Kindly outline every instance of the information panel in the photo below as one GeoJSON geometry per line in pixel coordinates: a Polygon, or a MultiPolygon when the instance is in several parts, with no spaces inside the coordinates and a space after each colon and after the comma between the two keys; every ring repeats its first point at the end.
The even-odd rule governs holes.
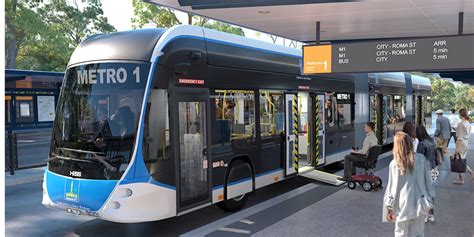
{"type": "Polygon", "coordinates": [[[464,35],[462,36],[454,36],[430,38],[401,39],[397,40],[375,41],[358,42],[350,43],[338,43],[330,45],[308,45],[303,47],[303,74],[331,73],[372,72],[395,71],[438,70],[449,70],[474,69],[474,35],[464,35]],[[329,49],[331,53],[327,53],[329,49]]]}

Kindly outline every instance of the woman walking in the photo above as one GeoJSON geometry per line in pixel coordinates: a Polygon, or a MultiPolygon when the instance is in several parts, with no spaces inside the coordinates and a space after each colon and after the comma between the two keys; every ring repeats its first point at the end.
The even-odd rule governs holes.
{"type": "Polygon", "coordinates": [[[393,158],[389,166],[389,179],[384,198],[384,219],[390,222],[395,221],[395,236],[424,236],[425,218],[429,210],[432,206],[432,200],[435,195],[428,172],[428,163],[425,157],[421,154],[415,154],[413,147],[413,140],[405,133],[401,132],[397,132],[394,137],[393,158]]]}
{"type": "Polygon", "coordinates": [[[416,153],[417,149],[419,142],[418,137],[417,139],[415,128],[413,123],[409,122],[405,122],[405,123],[402,129],[403,132],[409,135],[413,142],[413,148],[416,153]]]}
{"type": "MultiPolygon", "coordinates": [[[[461,109],[460,111],[459,109],[459,115],[461,119],[461,121],[456,129],[456,147],[455,154],[459,154],[462,159],[467,159],[468,146],[468,142],[471,131],[471,126],[469,120],[469,118],[465,109],[461,109]]],[[[463,175],[462,173],[458,173],[459,179],[452,182],[458,184],[464,184],[463,175]]],[[[470,174],[472,180],[474,180],[474,174],[472,170],[469,166],[467,166],[467,170],[470,174]]]]}
{"type": "MultiPolygon", "coordinates": [[[[424,155],[426,159],[429,163],[430,173],[432,184],[435,182],[438,177],[439,173],[436,167],[437,166],[436,159],[436,146],[435,142],[428,134],[425,127],[422,125],[418,125],[416,128],[416,136],[419,141],[418,147],[416,152],[424,155]]],[[[434,211],[435,210],[431,209],[428,214],[426,221],[435,222],[434,215],[434,211]]]]}

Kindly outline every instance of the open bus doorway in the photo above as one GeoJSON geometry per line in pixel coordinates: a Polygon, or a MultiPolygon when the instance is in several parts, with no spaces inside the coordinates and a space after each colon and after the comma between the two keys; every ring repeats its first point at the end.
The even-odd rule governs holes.
{"type": "Polygon", "coordinates": [[[315,93],[307,92],[298,92],[298,93],[286,95],[287,119],[286,123],[287,145],[287,174],[296,172],[303,173],[313,170],[318,165],[324,164],[324,95],[319,95],[315,93]],[[294,171],[288,170],[294,166],[294,171]]]}

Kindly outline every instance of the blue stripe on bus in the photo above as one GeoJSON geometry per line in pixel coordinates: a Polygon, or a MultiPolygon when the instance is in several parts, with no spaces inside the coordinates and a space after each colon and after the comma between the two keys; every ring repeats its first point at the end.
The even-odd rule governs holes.
{"type": "MultiPolygon", "coordinates": [[[[272,173],[283,170],[282,168],[277,168],[279,169],[276,169],[264,172],[256,175],[256,178],[272,173]]],[[[235,181],[232,182],[228,184],[228,186],[232,186],[237,184],[251,180],[251,178],[249,177],[247,178],[235,181]]],[[[224,187],[222,186],[224,185],[218,185],[220,186],[215,186],[211,189],[214,190],[219,189],[224,187]]]]}
{"type": "Polygon", "coordinates": [[[140,122],[141,125],[138,139],[138,143],[136,153],[130,168],[127,173],[123,179],[123,181],[128,182],[138,177],[150,177],[149,173],[145,165],[142,152],[143,135],[142,137],[144,126],[144,117],[146,113],[145,109],[148,102],[150,90],[153,84],[153,76],[157,65],[151,63],[150,68],[150,72],[148,78],[148,88],[146,89],[146,93],[144,102],[142,106],[142,110],[140,122]]]}

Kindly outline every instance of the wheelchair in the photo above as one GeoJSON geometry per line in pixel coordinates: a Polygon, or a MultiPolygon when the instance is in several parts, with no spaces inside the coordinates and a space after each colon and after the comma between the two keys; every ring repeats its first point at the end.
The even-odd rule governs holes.
{"type": "Polygon", "coordinates": [[[377,162],[378,158],[382,151],[382,146],[375,146],[370,148],[365,162],[354,162],[353,167],[365,168],[364,174],[360,174],[352,175],[350,179],[347,184],[349,189],[355,189],[358,184],[362,186],[363,190],[368,192],[372,190],[377,191],[383,188],[382,181],[380,177],[373,174],[372,170],[375,169],[377,162]]]}

